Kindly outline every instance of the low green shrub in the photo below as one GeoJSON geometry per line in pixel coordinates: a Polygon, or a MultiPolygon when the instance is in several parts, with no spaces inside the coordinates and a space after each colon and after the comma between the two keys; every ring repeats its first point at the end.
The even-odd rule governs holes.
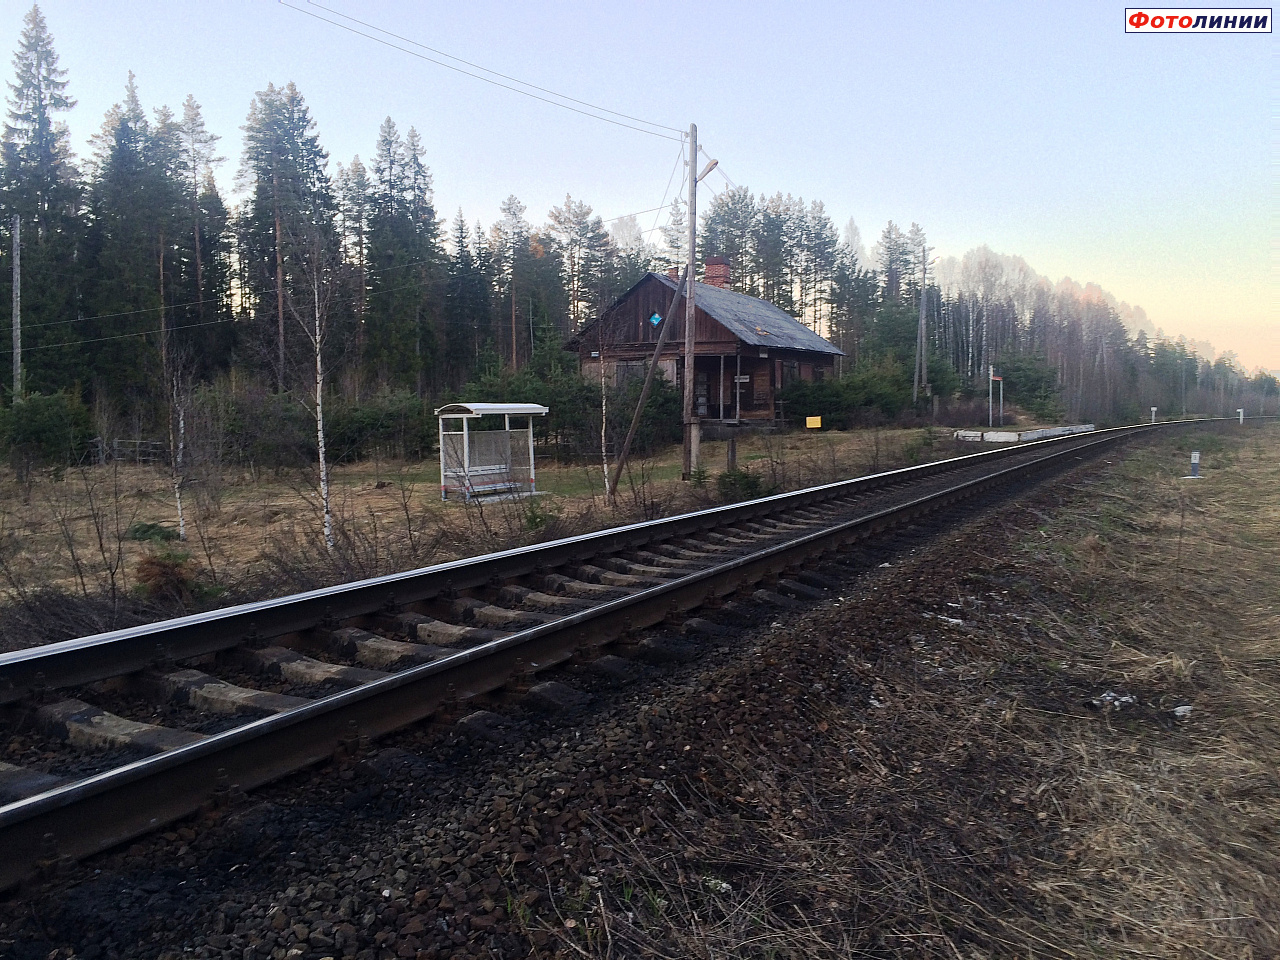
{"type": "Polygon", "coordinates": [[[153,523],[141,521],[134,521],[126,531],[126,539],[138,542],[152,542],[163,543],[176,540],[180,537],[177,531],[158,523],[153,523]]]}
{"type": "Polygon", "coordinates": [[[717,491],[721,499],[726,503],[737,502],[758,498],[764,495],[763,479],[760,475],[744,469],[736,469],[719,474],[716,481],[717,491]]]}
{"type": "Polygon", "coordinates": [[[18,403],[0,409],[0,442],[13,459],[20,459],[29,465],[48,464],[63,466],[77,462],[91,433],[89,412],[77,395],[61,392],[51,395],[31,394],[18,403]]]}

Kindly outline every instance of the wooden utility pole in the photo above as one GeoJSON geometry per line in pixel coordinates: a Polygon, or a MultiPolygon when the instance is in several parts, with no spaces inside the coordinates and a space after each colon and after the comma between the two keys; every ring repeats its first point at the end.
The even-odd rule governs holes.
{"type": "Polygon", "coordinates": [[[13,359],[13,400],[16,404],[23,399],[23,384],[21,360],[21,291],[20,252],[21,248],[20,231],[20,216],[14,215],[12,223],[12,335],[13,359]]]}
{"type": "Polygon", "coordinates": [[[684,385],[683,404],[683,453],[682,478],[689,481],[699,465],[700,425],[694,417],[695,361],[695,328],[696,324],[695,291],[696,263],[696,190],[698,177],[697,160],[697,127],[691,123],[689,130],[688,177],[688,243],[686,308],[685,313],[684,385]]]}

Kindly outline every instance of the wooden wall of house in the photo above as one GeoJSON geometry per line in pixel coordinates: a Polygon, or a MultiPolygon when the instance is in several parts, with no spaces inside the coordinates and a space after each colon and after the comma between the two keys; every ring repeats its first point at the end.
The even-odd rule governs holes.
{"type": "MultiPolygon", "coordinates": [[[[791,382],[820,380],[834,376],[834,358],[810,351],[762,348],[745,343],[700,308],[696,312],[696,398],[705,397],[705,417],[720,418],[720,392],[723,385],[725,418],[774,419],[777,393],[791,382]],[[740,409],[735,399],[740,390],[740,409]],[[744,377],[739,384],[734,377],[744,377]]],[[[605,381],[612,386],[643,375],[661,330],[648,319],[656,313],[661,315],[670,307],[672,290],[657,277],[649,277],[602,319],[595,336],[585,334],[578,343],[583,374],[594,382],[600,376],[602,360],[605,381]]],[[[663,351],[660,367],[663,377],[680,388],[684,372],[679,360],[684,348],[684,312],[682,303],[663,351]]]]}
{"type": "MultiPolygon", "coordinates": [[[[644,281],[631,297],[616,306],[604,321],[607,328],[606,345],[614,347],[655,345],[661,328],[649,321],[654,314],[664,315],[671,303],[672,292],[659,278],[651,277],[644,281]]],[[[737,337],[698,307],[695,322],[695,339],[699,346],[699,352],[716,352],[718,344],[723,344],[725,353],[733,352],[737,342],[737,337]]],[[[668,349],[675,350],[683,344],[685,336],[683,299],[679,306],[675,324],[667,339],[668,349]]]]}

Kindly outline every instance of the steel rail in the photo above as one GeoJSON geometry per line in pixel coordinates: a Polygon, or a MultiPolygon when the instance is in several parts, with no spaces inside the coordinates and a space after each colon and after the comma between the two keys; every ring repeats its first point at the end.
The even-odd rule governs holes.
{"type": "MultiPolygon", "coordinates": [[[[1078,445],[1084,438],[1129,435],[1162,425],[1117,428],[1039,441],[836,482],[754,500],[455,561],[298,594],[75,639],[0,655],[0,706],[18,700],[36,690],[78,686],[143,669],[154,662],[189,659],[225,650],[249,641],[272,638],[307,630],[336,618],[347,619],[396,610],[446,594],[484,586],[495,579],[507,579],[672,537],[687,535],[902,482],[933,476],[983,462],[993,462],[1034,449],[1078,445]]],[[[1179,426],[1211,421],[1175,421],[1179,426]]]]}
{"type": "MultiPolygon", "coordinates": [[[[0,807],[0,891],[65,857],[80,858],[111,847],[197,811],[231,786],[247,790],[334,756],[366,737],[377,737],[452,708],[469,699],[515,683],[575,656],[590,656],[616,640],[778,574],[807,560],[979,493],[992,486],[1043,470],[1062,460],[1165,425],[1158,424],[1102,431],[1070,438],[1072,445],[1043,440],[1045,456],[987,473],[903,503],[789,539],[641,591],[324,698],[297,709],[255,721],[195,743],[0,807]]],[[[632,546],[652,525],[639,524],[547,545],[572,551],[589,542],[632,546]],[[624,530],[634,536],[617,540],[624,530]]],[[[796,493],[670,519],[677,522],[716,514],[715,527],[758,514],[742,511],[766,503],[796,505],[796,493]]],[[[394,575],[356,585],[384,590],[405,580],[394,575]]],[[[530,548],[479,558],[529,561],[530,548]]],[[[849,490],[852,480],[799,492],[849,490]]],[[[908,468],[864,480],[900,476],[922,468],[908,468]]],[[[992,453],[1024,452],[1034,445],[1027,444],[992,453]]],[[[137,629],[89,638],[101,642],[137,629]]],[[[450,571],[466,567],[466,561],[442,566],[450,571]]],[[[329,599],[336,591],[317,591],[329,599]]]]}

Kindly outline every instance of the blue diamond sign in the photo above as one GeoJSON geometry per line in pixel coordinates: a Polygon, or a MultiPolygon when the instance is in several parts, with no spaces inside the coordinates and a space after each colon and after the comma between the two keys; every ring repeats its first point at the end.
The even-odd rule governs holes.
{"type": "Polygon", "coordinates": [[[649,322],[655,327],[661,323],[662,319],[661,315],[655,312],[649,319],[649,322]]]}

